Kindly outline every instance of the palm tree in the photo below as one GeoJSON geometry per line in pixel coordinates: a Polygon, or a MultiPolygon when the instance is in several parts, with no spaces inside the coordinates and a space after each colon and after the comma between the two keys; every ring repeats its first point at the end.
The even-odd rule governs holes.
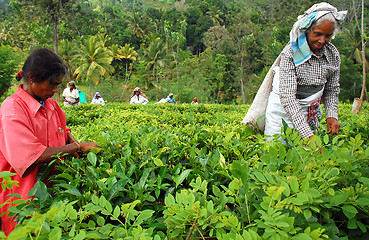
{"type": "Polygon", "coordinates": [[[76,80],[83,79],[89,82],[90,88],[90,97],[91,95],[91,82],[95,83],[96,86],[99,82],[99,78],[104,77],[109,78],[110,74],[114,72],[114,68],[110,65],[113,59],[113,54],[111,50],[103,46],[103,43],[99,41],[96,36],[91,36],[83,46],[81,46],[81,51],[75,56],[74,60],[77,64],[78,68],[74,71],[74,75],[77,75],[76,80]]]}
{"type": "Polygon", "coordinates": [[[219,16],[223,14],[216,6],[211,6],[210,5],[209,10],[207,13],[210,17],[214,25],[222,26],[220,25],[223,23],[223,19],[219,16]]]}
{"type": "Polygon", "coordinates": [[[74,57],[78,52],[79,47],[79,43],[75,40],[70,41],[66,39],[62,39],[64,40],[59,41],[59,54],[58,54],[63,60],[66,65],[67,65],[69,74],[67,75],[68,80],[71,79],[73,72],[74,74],[75,69],[75,65],[72,64],[72,61],[74,57]]]}
{"type": "Polygon", "coordinates": [[[146,50],[145,48],[143,59],[146,63],[146,67],[152,71],[156,81],[158,87],[158,68],[164,66],[164,60],[166,56],[166,50],[164,42],[159,38],[156,38],[151,41],[149,46],[146,50]]]}
{"type": "MultiPolygon", "coordinates": [[[[122,47],[117,46],[119,45],[114,45],[111,47],[111,51],[112,49],[114,59],[120,60],[124,60],[125,62],[125,86],[127,86],[129,80],[132,72],[132,67],[129,68],[129,62],[131,61],[132,63],[137,60],[138,52],[134,50],[134,47],[130,47],[130,44],[126,44],[122,47]],[[128,71],[129,69],[130,73],[128,75],[128,71]]],[[[125,87],[123,90],[120,99],[121,100],[124,94],[125,87]]]]}
{"type": "Polygon", "coordinates": [[[132,30],[137,38],[143,38],[145,34],[142,18],[140,17],[138,12],[135,12],[129,15],[128,16],[128,28],[132,30]]]}
{"type": "Polygon", "coordinates": [[[96,35],[96,40],[100,43],[102,47],[107,47],[107,41],[111,39],[112,38],[107,35],[105,35],[101,33],[96,35]]]}
{"type": "Polygon", "coordinates": [[[120,60],[118,61],[125,60],[125,80],[128,81],[129,79],[128,80],[129,61],[135,61],[137,60],[138,52],[134,50],[134,47],[130,47],[130,44],[126,44],[122,47],[118,45],[114,44],[113,45],[109,47],[113,54],[113,59],[120,60]]]}
{"type": "MultiPolygon", "coordinates": [[[[128,72],[129,61],[135,61],[137,60],[138,52],[134,50],[134,47],[130,47],[130,44],[125,44],[124,46],[120,48],[120,55],[122,60],[125,60],[126,72],[125,70],[126,76],[126,81],[130,80],[129,79],[128,72]]],[[[131,69],[132,71],[132,68],[131,69]]]]}

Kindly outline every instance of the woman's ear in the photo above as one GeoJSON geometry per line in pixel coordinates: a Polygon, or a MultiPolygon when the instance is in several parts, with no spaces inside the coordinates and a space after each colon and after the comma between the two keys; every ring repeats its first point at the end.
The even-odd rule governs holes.
{"type": "Polygon", "coordinates": [[[28,73],[27,77],[27,81],[30,83],[36,82],[34,81],[36,80],[34,76],[31,72],[29,73],[28,73]]]}

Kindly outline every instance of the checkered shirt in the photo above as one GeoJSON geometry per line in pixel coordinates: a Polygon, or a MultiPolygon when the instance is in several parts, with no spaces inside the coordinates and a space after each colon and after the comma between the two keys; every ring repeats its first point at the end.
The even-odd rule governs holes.
{"type": "Polygon", "coordinates": [[[327,118],[333,117],[338,120],[338,116],[337,112],[338,108],[338,96],[340,91],[339,87],[340,63],[340,56],[338,51],[333,44],[327,43],[320,51],[318,55],[313,54],[309,60],[302,64],[296,67],[293,62],[293,52],[290,44],[287,45],[282,52],[280,66],[280,83],[279,87],[281,103],[291,120],[296,130],[300,133],[303,138],[307,138],[314,134],[310,128],[306,118],[304,116],[301,108],[296,97],[297,90],[297,86],[303,85],[308,86],[318,86],[325,85],[322,100],[327,118]]]}

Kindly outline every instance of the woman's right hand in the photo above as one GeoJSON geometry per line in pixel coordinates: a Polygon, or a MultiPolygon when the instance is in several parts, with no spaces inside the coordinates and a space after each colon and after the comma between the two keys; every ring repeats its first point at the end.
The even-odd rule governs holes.
{"type": "Polygon", "coordinates": [[[89,151],[90,150],[94,148],[98,148],[101,149],[101,148],[97,143],[93,142],[82,142],[84,143],[79,143],[80,147],[80,151],[83,152],[89,151]]]}

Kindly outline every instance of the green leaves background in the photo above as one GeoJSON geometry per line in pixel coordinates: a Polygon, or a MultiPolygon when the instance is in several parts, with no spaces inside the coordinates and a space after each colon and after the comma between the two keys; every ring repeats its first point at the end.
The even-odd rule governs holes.
{"type": "MultiPolygon", "coordinates": [[[[351,116],[349,105],[342,105],[340,109],[342,128],[341,135],[334,137],[325,134],[324,124],[319,135],[318,146],[311,146],[292,130],[287,128],[284,138],[290,145],[284,145],[277,141],[265,142],[262,135],[240,124],[246,110],[246,106],[216,105],[155,105],[137,106],[122,104],[108,104],[104,107],[88,105],[65,109],[70,126],[76,138],[81,141],[96,141],[104,149],[99,155],[91,152],[78,159],[68,157],[60,160],[57,166],[59,174],[52,177],[53,187],[47,190],[41,181],[34,188],[35,199],[29,204],[22,203],[11,209],[11,214],[20,215],[22,222],[8,239],[29,239],[37,237],[41,239],[187,239],[204,237],[219,239],[360,239],[367,234],[369,195],[369,173],[368,169],[369,151],[366,144],[368,139],[367,114],[351,116]]],[[[364,114],[369,110],[364,105],[364,114]]]]}

